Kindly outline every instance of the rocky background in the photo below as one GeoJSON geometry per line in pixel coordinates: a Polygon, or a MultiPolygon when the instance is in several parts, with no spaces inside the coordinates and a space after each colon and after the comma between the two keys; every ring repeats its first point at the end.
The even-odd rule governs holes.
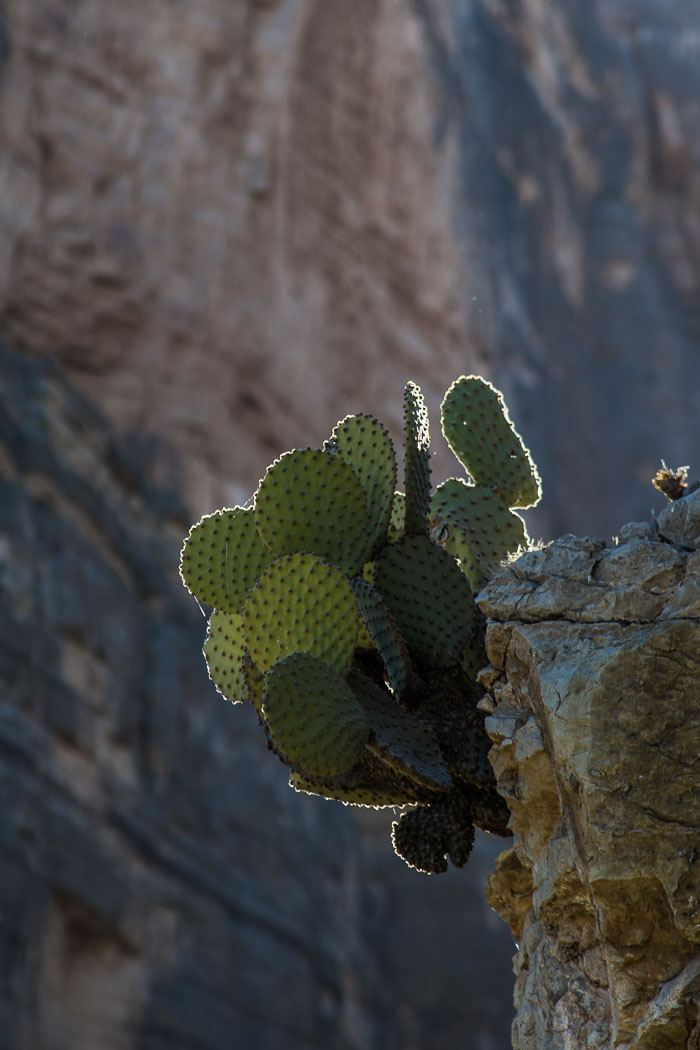
{"type": "MultiPolygon", "coordinates": [[[[577,0],[255,0],[105,4],[102,0],[5,0],[0,5],[0,330],[11,350],[2,351],[2,673],[0,769],[6,799],[0,884],[0,1048],[196,1047],[297,1045],[501,1050],[508,1045],[511,942],[478,890],[500,843],[459,873],[431,881],[406,870],[391,856],[385,829],[336,807],[291,795],[242,711],[231,712],[210,692],[199,654],[204,622],[180,589],[174,569],[181,534],[200,513],[247,498],[269,461],[287,447],[319,443],[346,411],[374,411],[398,433],[401,388],[408,377],[423,384],[434,416],[443,389],[461,372],[480,371],[499,384],[544,476],[545,500],[530,522],[535,535],[609,534],[664,503],[647,484],[659,461],[696,464],[700,402],[700,12],[694,2],[577,0]]],[[[436,452],[436,479],[453,471],[446,452],[436,452]]]]}

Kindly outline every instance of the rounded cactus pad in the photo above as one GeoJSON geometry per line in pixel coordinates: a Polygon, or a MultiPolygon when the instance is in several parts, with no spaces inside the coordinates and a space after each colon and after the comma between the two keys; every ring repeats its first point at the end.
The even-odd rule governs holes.
{"type": "Polygon", "coordinates": [[[428,725],[402,707],[388,692],[357,671],[351,671],[348,681],[364,710],[372,733],[367,748],[397,773],[407,776],[422,786],[439,791],[447,790],[452,784],[452,779],[439,748],[436,737],[428,725]]]}
{"type": "Polygon", "coordinates": [[[320,796],[330,800],[338,800],[347,805],[354,805],[377,809],[401,806],[415,802],[414,798],[399,786],[392,783],[388,778],[385,782],[382,778],[361,780],[356,784],[333,783],[326,781],[319,782],[293,770],[290,776],[289,785],[297,791],[320,796]]]}
{"type": "Polygon", "coordinates": [[[330,452],[311,449],[298,449],[285,454],[269,467],[256,493],[255,510],[257,528],[267,547],[277,555],[291,554],[296,551],[307,551],[316,554],[352,576],[360,571],[368,555],[368,526],[367,503],[363,486],[354,471],[341,457],[330,452]]]}
{"type": "Polygon", "coordinates": [[[369,735],[369,726],[363,710],[344,678],[321,660],[305,652],[293,652],[274,663],[266,673],[263,697],[263,717],[277,749],[287,762],[314,776],[333,776],[349,770],[360,758],[369,735]]]}
{"type": "Polygon", "coordinates": [[[243,611],[244,636],[254,662],[265,673],[277,659],[295,651],[306,652],[323,660],[341,674],[348,672],[357,642],[360,620],[357,604],[348,578],[336,567],[325,562],[315,555],[301,552],[279,558],[267,568],[249,595],[243,611]]]}
{"type": "Polygon", "coordinates": [[[209,674],[217,689],[225,698],[235,703],[248,700],[248,690],[243,670],[243,660],[245,649],[245,642],[242,629],[242,618],[239,614],[216,611],[210,617],[206,639],[203,650],[209,674]]]}
{"type": "Polygon", "coordinates": [[[351,583],[362,619],[362,625],[382,658],[391,687],[398,698],[402,697],[410,681],[410,658],[403,638],[397,625],[378,591],[361,577],[355,577],[351,583]]]}
{"type": "Polygon", "coordinates": [[[495,488],[508,506],[525,508],[536,505],[541,495],[541,482],[533,461],[511,421],[502,394],[487,381],[478,376],[462,376],[450,386],[442,403],[442,427],[445,438],[457,457],[478,485],[495,488]]]}
{"type": "Polygon", "coordinates": [[[430,475],[430,442],[428,414],[421,390],[414,382],[407,382],[404,393],[404,471],[405,493],[404,530],[407,535],[419,535],[427,533],[427,520],[431,486],[430,475]]]}
{"type": "Polygon", "coordinates": [[[386,602],[412,655],[422,663],[432,666],[444,666],[458,661],[471,632],[473,613],[472,593],[466,578],[454,558],[423,536],[408,536],[398,543],[386,545],[375,562],[375,586],[386,602]]]}
{"type": "Polygon", "coordinates": [[[367,502],[369,551],[373,552],[385,542],[392,509],[394,488],[396,483],[396,459],[393,444],[386,428],[371,415],[358,414],[348,416],[336,425],[331,438],[331,445],[345,462],[351,467],[359,479],[365,492],[367,502]]]}
{"type": "Polygon", "coordinates": [[[180,573],[185,586],[195,597],[220,611],[240,612],[247,595],[265,568],[274,558],[262,542],[256,528],[255,514],[252,508],[235,507],[218,511],[202,518],[190,531],[181,552],[180,573]]]}
{"type": "Polygon", "coordinates": [[[480,485],[469,485],[459,479],[451,478],[438,487],[431,500],[431,520],[436,536],[442,522],[448,531],[443,543],[445,548],[459,557],[461,552],[467,550],[474,553],[479,576],[479,586],[491,575],[496,567],[509,555],[527,547],[528,537],[524,521],[507,506],[497,493],[480,485]]]}
{"type": "Polygon", "coordinates": [[[446,837],[434,820],[429,806],[421,806],[404,813],[392,826],[392,842],[395,851],[410,867],[427,874],[438,874],[447,871],[448,864],[446,859],[447,845],[446,837]]]}
{"type": "Polygon", "coordinates": [[[405,813],[392,827],[392,840],[396,853],[404,859],[409,866],[430,874],[440,873],[447,870],[447,855],[456,867],[462,867],[468,860],[474,841],[474,832],[468,800],[459,797],[443,796],[430,805],[416,808],[405,813]]]}

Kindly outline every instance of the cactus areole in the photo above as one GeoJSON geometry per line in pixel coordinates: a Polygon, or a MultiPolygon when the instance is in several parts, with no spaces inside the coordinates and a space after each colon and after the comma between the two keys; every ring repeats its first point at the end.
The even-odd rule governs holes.
{"type": "Polygon", "coordinates": [[[250,507],[225,508],[203,517],[190,531],[181,552],[180,571],[185,588],[212,611],[203,650],[211,680],[227,701],[253,703],[271,749],[290,770],[290,787],[357,806],[404,808],[392,831],[394,849],[411,867],[433,874],[467,862],[476,827],[507,836],[509,812],[495,785],[476,675],[485,664],[482,620],[473,595],[506,558],[528,547],[527,530],[515,509],[535,505],[541,496],[540,478],[529,454],[511,422],[501,394],[481,376],[462,376],[449,388],[442,403],[442,431],[468,476],[448,479],[431,492],[429,423],[420,387],[409,381],[404,392],[404,492],[396,492],[397,468],[394,446],[385,426],[368,414],[349,415],[338,423],[322,449],[293,449],[269,466],[250,507]]]}

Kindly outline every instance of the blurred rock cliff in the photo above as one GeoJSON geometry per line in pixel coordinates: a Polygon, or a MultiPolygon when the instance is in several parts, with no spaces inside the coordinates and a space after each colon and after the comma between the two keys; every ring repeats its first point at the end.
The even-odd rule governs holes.
{"type": "Polygon", "coordinates": [[[608,533],[662,503],[647,483],[660,461],[697,464],[700,373],[700,13],[695,3],[509,0],[155,0],[149,5],[88,0],[0,1],[0,332],[3,338],[0,575],[3,603],[0,771],[6,803],[0,883],[1,1050],[305,1046],[504,1049],[509,1025],[509,940],[486,910],[477,885],[500,844],[453,878],[424,880],[393,859],[385,830],[335,806],[289,793],[283,769],[268,759],[248,711],[232,711],[212,692],[199,655],[204,623],[176,580],[177,548],[190,521],[217,506],[247,499],[268,462],[286,448],[319,443],[347,411],[373,411],[398,434],[401,390],[408,377],[422,383],[432,411],[437,481],[454,471],[436,425],[440,395],[457,374],[478,370],[500,386],[542,472],[546,499],[529,521],[534,535],[608,533]]]}

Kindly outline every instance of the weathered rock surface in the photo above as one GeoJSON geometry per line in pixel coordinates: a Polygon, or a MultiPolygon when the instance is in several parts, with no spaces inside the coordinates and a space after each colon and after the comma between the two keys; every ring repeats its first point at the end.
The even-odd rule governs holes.
{"type": "Polygon", "coordinates": [[[490,692],[488,726],[499,787],[511,807],[515,845],[500,858],[489,884],[488,900],[507,920],[518,942],[514,1046],[519,1050],[560,1050],[576,1046],[670,1050],[697,1047],[700,1033],[700,561],[700,491],[669,505],[652,525],[627,526],[614,543],[565,536],[544,549],[527,554],[492,580],[480,594],[480,606],[490,618],[486,644],[493,666],[483,674],[490,692]]]}
{"type": "Polygon", "coordinates": [[[185,489],[190,505],[203,510],[248,498],[269,461],[287,447],[320,443],[346,411],[373,411],[399,429],[402,387],[407,378],[426,378],[432,407],[456,373],[479,363],[464,352],[463,293],[458,283],[459,251],[452,229],[453,150],[434,148],[436,105],[418,20],[402,0],[239,0],[231,4],[207,0],[185,7],[158,0],[155,8],[105,6],[104,0],[9,0],[4,4],[7,58],[0,92],[1,180],[0,317],[11,345],[61,358],[74,381],[123,428],[158,432],[185,452],[185,489]]]}
{"type": "MultiPolygon", "coordinates": [[[[13,346],[61,359],[73,379],[123,428],[155,432],[185,451],[185,493],[198,513],[249,496],[268,462],[284,448],[319,443],[345,411],[372,411],[399,430],[401,386],[408,377],[423,383],[433,413],[444,389],[460,372],[481,371],[501,386],[542,471],[547,499],[533,517],[537,533],[610,533],[622,514],[645,517],[650,503],[647,484],[663,456],[671,466],[692,461],[700,382],[700,110],[700,8],[661,0],[522,2],[495,0],[292,0],[111,5],[95,0],[4,0],[0,97],[0,319],[13,346]]],[[[437,477],[455,471],[444,447],[436,460],[437,477]]],[[[166,455],[151,466],[156,479],[174,469],[166,455]]]]}
{"type": "Polygon", "coordinates": [[[393,1047],[393,1020],[385,992],[382,930],[385,892],[360,848],[355,826],[341,807],[295,795],[287,786],[287,771],[268,754],[251,708],[232,708],[215,693],[199,656],[206,623],[176,577],[177,553],[189,517],[177,497],[145,483],[139,466],[150,450],[124,444],[97,413],[50,369],[0,348],[0,791],[3,815],[0,821],[0,1047],[4,1050],[183,1050],[393,1047]]]}

